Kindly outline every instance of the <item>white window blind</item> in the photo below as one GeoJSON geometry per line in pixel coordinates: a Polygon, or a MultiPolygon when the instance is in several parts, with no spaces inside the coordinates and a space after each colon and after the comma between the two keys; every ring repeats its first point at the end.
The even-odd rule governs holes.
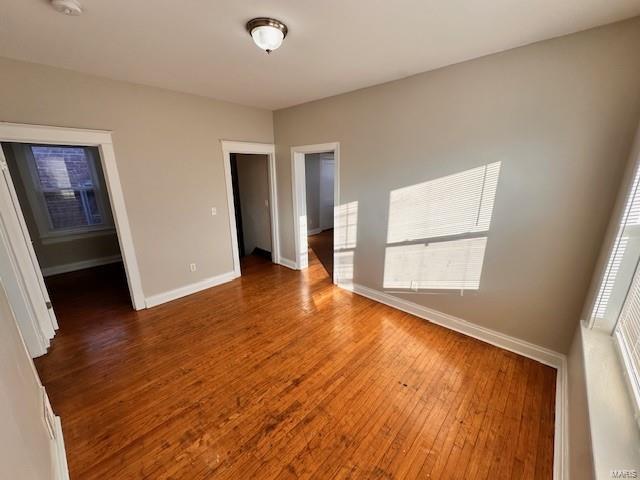
{"type": "Polygon", "coordinates": [[[613,332],[627,376],[631,390],[636,402],[636,406],[640,406],[640,270],[638,266],[640,255],[640,170],[637,166],[625,204],[618,229],[596,297],[591,316],[593,325],[613,332]]]}
{"type": "Polygon", "coordinates": [[[614,243],[592,311],[592,319],[596,320],[608,318],[613,320],[619,313],[625,293],[629,285],[631,276],[640,253],[640,170],[636,169],[630,192],[625,205],[614,243]]]}
{"type": "Polygon", "coordinates": [[[626,368],[631,389],[636,401],[636,405],[640,405],[640,270],[636,270],[634,277],[615,329],[615,336],[619,344],[621,355],[626,368]]]}

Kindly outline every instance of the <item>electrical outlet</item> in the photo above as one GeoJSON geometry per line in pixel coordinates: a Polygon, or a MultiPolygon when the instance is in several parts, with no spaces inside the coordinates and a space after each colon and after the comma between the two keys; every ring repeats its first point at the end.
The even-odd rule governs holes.
{"type": "Polygon", "coordinates": [[[212,207],[211,210],[211,214],[212,216],[216,216],[217,214],[217,209],[216,207],[212,207]]]}
{"type": "Polygon", "coordinates": [[[195,263],[191,263],[189,266],[191,272],[195,272],[197,269],[196,265],[195,263]]]}

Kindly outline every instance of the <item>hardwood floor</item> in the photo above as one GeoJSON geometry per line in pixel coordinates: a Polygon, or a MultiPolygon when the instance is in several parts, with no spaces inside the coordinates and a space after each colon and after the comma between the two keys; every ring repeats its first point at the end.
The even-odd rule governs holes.
{"type": "Polygon", "coordinates": [[[315,235],[308,236],[308,245],[327,272],[330,278],[333,274],[333,256],[334,252],[333,241],[334,229],[327,229],[315,235]]]}
{"type": "Polygon", "coordinates": [[[241,279],[143,312],[131,311],[121,271],[112,266],[50,279],[51,296],[62,327],[49,353],[35,362],[63,427],[72,479],[212,479],[363,478],[552,479],[555,385],[555,371],[536,362],[451,331],[335,287],[316,258],[310,254],[310,269],[299,273],[258,258],[246,258],[241,279]],[[107,278],[107,288],[98,286],[107,278]]]}

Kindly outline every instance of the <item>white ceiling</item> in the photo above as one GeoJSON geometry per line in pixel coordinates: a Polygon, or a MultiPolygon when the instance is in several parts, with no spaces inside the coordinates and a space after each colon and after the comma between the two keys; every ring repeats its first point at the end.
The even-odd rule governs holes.
{"type": "Polygon", "coordinates": [[[640,14],[640,0],[284,0],[81,0],[85,11],[81,17],[66,17],[56,12],[46,0],[0,0],[0,56],[56,66],[107,77],[197,94],[247,105],[276,109],[404,77],[468,59],[627,18],[640,14]],[[281,48],[269,56],[256,47],[244,28],[246,21],[255,16],[271,16],[286,22],[290,32],[281,48]]]}

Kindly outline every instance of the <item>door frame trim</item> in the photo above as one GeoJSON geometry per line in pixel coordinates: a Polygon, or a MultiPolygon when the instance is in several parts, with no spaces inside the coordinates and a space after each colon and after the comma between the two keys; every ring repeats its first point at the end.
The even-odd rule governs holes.
{"type": "MultiPolygon", "coordinates": [[[[89,146],[98,148],[109,198],[126,273],[132,304],[136,311],[145,308],[144,296],[135,248],[128,217],[114,150],[111,131],[73,128],[0,122],[0,142],[7,142],[89,146]]],[[[10,244],[20,240],[16,238],[8,238],[10,244]]],[[[0,150],[0,160],[5,161],[4,154],[0,150]]],[[[14,215],[14,220],[18,222],[18,216],[14,215]]],[[[21,275],[25,275],[25,271],[21,271],[21,275]]]]}
{"type": "Polygon", "coordinates": [[[340,145],[338,141],[329,143],[295,146],[291,147],[291,171],[293,202],[293,216],[295,259],[295,268],[301,270],[308,267],[308,254],[307,231],[302,232],[303,223],[306,230],[306,222],[301,221],[301,212],[305,212],[306,220],[306,182],[304,164],[306,154],[334,152],[334,243],[334,255],[333,283],[337,285],[336,266],[336,255],[335,244],[338,221],[337,216],[338,207],[340,203],[340,145]]]}
{"type": "Polygon", "coordinates": [[[268,159],[269,198],[272,250],[272,263],[280,264],[279,220],[278,215],[277,188],[275,153],[275,144],[270,144],[221,140],[227,198],[227,203],[234,273],[237,277],[241,275],[235,213],[231,172],[231,154],[254,154],[267,155],[268,159]]]}

